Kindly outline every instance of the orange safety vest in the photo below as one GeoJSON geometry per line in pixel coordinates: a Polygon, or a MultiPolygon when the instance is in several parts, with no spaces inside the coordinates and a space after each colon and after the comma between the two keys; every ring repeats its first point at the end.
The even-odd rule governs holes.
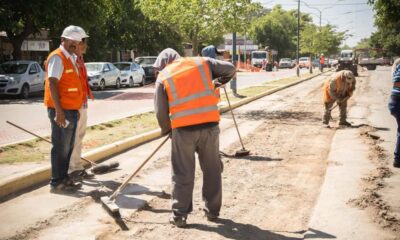
{"type": "Polygon", "coordinates": [[[76,70],[71,60],[66,58],[62,52],[60,48],[58,48],[51,53],[48,57],[46,63],[46,80],[45,85],[44,104],[50,108],[54,108],[54,103],[50,91],[50,87],[47,68],[49,59],[54,55],[58,55],[61,59],[63,63],[64,69],[61,77],[58,82],[58,86],[59,100],[62,108],[68,110],[79,110],[82,105],[82,84],[79,75],[76,70]]]}
{"type": "MultiPolygon", "coordinates": [[[[332,99],[329,92],[330,92],[330,85],[331,79],[328,79],[325,83],[323,87],[324,98],[324,102],[326,102],[327,103],[332,101],[332,99]]],[[[335,77],[336,90],[337,94],[339,94],[339,90],[343,88],[341,87],[345,84],[345,80],[340,74],[339,76],[335,76],[336,78],[335,77]]]]}
{"type": "Polygon", "coordinates": [[[165,88],[168,97],[170,118],[172,129],[204,123],[211,122],[217,122],[220,120],[220,116],[217,104],[218,104],[219,98],[215,93],[211,72],[208,63],[204,58],[198,57],[194,57],[192,58],[180,58],[164,68],[159,74],[159,80],[161,80],[165,88]]]}

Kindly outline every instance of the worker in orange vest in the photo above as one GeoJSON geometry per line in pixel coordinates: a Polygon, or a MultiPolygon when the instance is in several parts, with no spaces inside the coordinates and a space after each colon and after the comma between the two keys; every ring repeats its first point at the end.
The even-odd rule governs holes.
{"type": "Polygon", "coordinates": [[[322,52],[319,60],[320,65],[319,63],[320,71],[323,72],[324,64],[325,60],[324,55],[322,52]]]}
{"type": "Polygon", "coordinates": [[[203,172],[203,197],[205,204],[204,210],[208,220],[212,221],[218,219],[222,203],[222,197],[221,168],[219,152],[219,126],[220,116],[217,104],[219,100],[214,91],[218,87],[226,83],[235,76],[236,70],[232,63],[209,58],[199,57],[182,58],[175,50],[168,48],[161,52],[153,66],[160,71],[156,81],[155,98],[155,111],[162,135],[171,134],[172,142],[171,156],[172,166],[172,215],[169,222],[179,227],[185,227],[187,216],[192,210],[193,206],[192,201],[195,173],[195,153],[198,153],[200,165],[203,172]],[[216,79],[213,84],[212,79],[216,79]]]}
{"type": "Polygon", "coordinates": [[[356,83],[355,77],[351,71],[347,70],[343,70],[338,72],[332,76],[328,78],[323,86],[323,97],[325,109],[323,117],[323,124],[327,127],[329,127],[329,121],[331,118],[331,111],[333,106],[336,101],[340,111],[340,115],[339,126],[352,126],[347,120],[347,103],[348,99],[352,96],[355,89],[356,83]]]}
{"type": "Polygon", "coordinates": [[[80,181],[84,179],[90,179],[94,177],[94,174],[87,172],[84,168],[82,164],[81,158],[82,146],[82,142],[86,132],[87,121],[88,101],[89,96],[93,101],[94,99],[88,81],[87,71],[84,62],[83,55],[86,54],[87,48],[87,38],[90,37],[86,33],[82,28],[77,26],[83,40],[79,44],[77,50],[76,63],[78,68],[79,74],[80,79],[82,84],[82,105],[79,111],[79,118],[75,135],[75,140],[72,154],[71,155],[69,167],[69,176],[74,180],[80,181]]]}
{"type": "Polygon", "coordinates": [[[44,103],[47,108],[52,130],[51,138],[52,138],[51,160],[52,174],[50,184],[50,192],[56,193],[66,191],[79,189],[82,184],[76,183],[69,178],[68,173],[70,158],[74,144],[76,127],[79,116],[78,110],[82,107],[82,85],[77,66],[75,56],[78,46],[82,39],[81,35],[77,27],[72,25],[65,28],[61,36],[61,45],[48,56],[46,63],[46,77],[45,86],[44,103]]]}

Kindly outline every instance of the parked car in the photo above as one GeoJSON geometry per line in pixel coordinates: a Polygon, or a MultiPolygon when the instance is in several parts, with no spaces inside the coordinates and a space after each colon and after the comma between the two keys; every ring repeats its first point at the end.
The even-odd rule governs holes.
{"type": "Polygon", "coordinates": [[[119,70],[112,63],[106,62],[88,62],[90,63],[85,63],[86,69],[87,67],[88,81],[91,88],[91,89],[102,90],[109,86],[115,86],[116,89],[119,89],[121,86],[121,75],[119,70]]]}
{"type": "Polygon", "coordinates": [[[137,63],[144,69],[145,73],[145,78],[148,79],[155,80],[157,77],[158,72],[157,71],[153,66],[157,58],[157,56],[142,56],[144,57],[139,57],[135,58],[135,62],[137,63]]]}
{"type": "Polygon", "coordinates": [[[132,87],[136,84],[141,85],[141,86],[145,85],[145,72],[143,68],[138,64],[134,62],[117,62],[113,64],[121,71],[121,78],[122,78],[121,82],[121,86],[132,87]]]}
{"type": "Polygon", "coordinates": [[[39,92],[44,91],[45,76],[46,74],[40,66],[36,61],[9,61],[1,64],[0,69],[0,94],[9,95],[19,95],[24,99],[28,98],[34,92],[39,92]]]}
{"type": "Polygon", "coordinates": [[[299,67],[301,68],[305,68],[303,67],[309,68],[310,66],[310,58],[308,57],[303,57],[299,58],[299,67]]]}
{"type": "Polygon", "coordinates": [[[281,60],[280,58],[279,64],[279,68],[292,68],[292,60],[289,58],[282,58],[281,60]]]}

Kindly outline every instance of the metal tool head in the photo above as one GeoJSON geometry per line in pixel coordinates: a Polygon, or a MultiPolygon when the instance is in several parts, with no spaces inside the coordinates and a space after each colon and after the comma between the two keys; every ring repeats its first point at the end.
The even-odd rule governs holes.
{"type": "Polygon", "coordinates": [[[104,196],[100,198],[102,205],[112,216],[117,218],[120,217],[119,207],[116,205],[114,200],[111,200],[108,196],[104,196]]]}
{"type": "Polygon", "coordinates": [[[250,155],[250,151],[249,150],[242,148],[244,149],[238,150],[235,152],[235,157],[239,157],[246,156],[250,155]]]}

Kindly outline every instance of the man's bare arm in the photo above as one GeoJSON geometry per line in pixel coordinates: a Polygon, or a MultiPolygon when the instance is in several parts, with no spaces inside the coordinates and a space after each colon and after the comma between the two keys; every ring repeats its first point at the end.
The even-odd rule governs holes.
{"type": "Polygon", "coordinates": [[[64,111],[61,106],[59,98],[58,85],[58,79],[53,77],[51,77],[47,80],[49,80],[50,91],[51,97],[53,101],[56,113],[56,118],[55,120],[58,126],[60,127],[64,127],[66,123],[65,120],[65,116],[64,111]]]}

